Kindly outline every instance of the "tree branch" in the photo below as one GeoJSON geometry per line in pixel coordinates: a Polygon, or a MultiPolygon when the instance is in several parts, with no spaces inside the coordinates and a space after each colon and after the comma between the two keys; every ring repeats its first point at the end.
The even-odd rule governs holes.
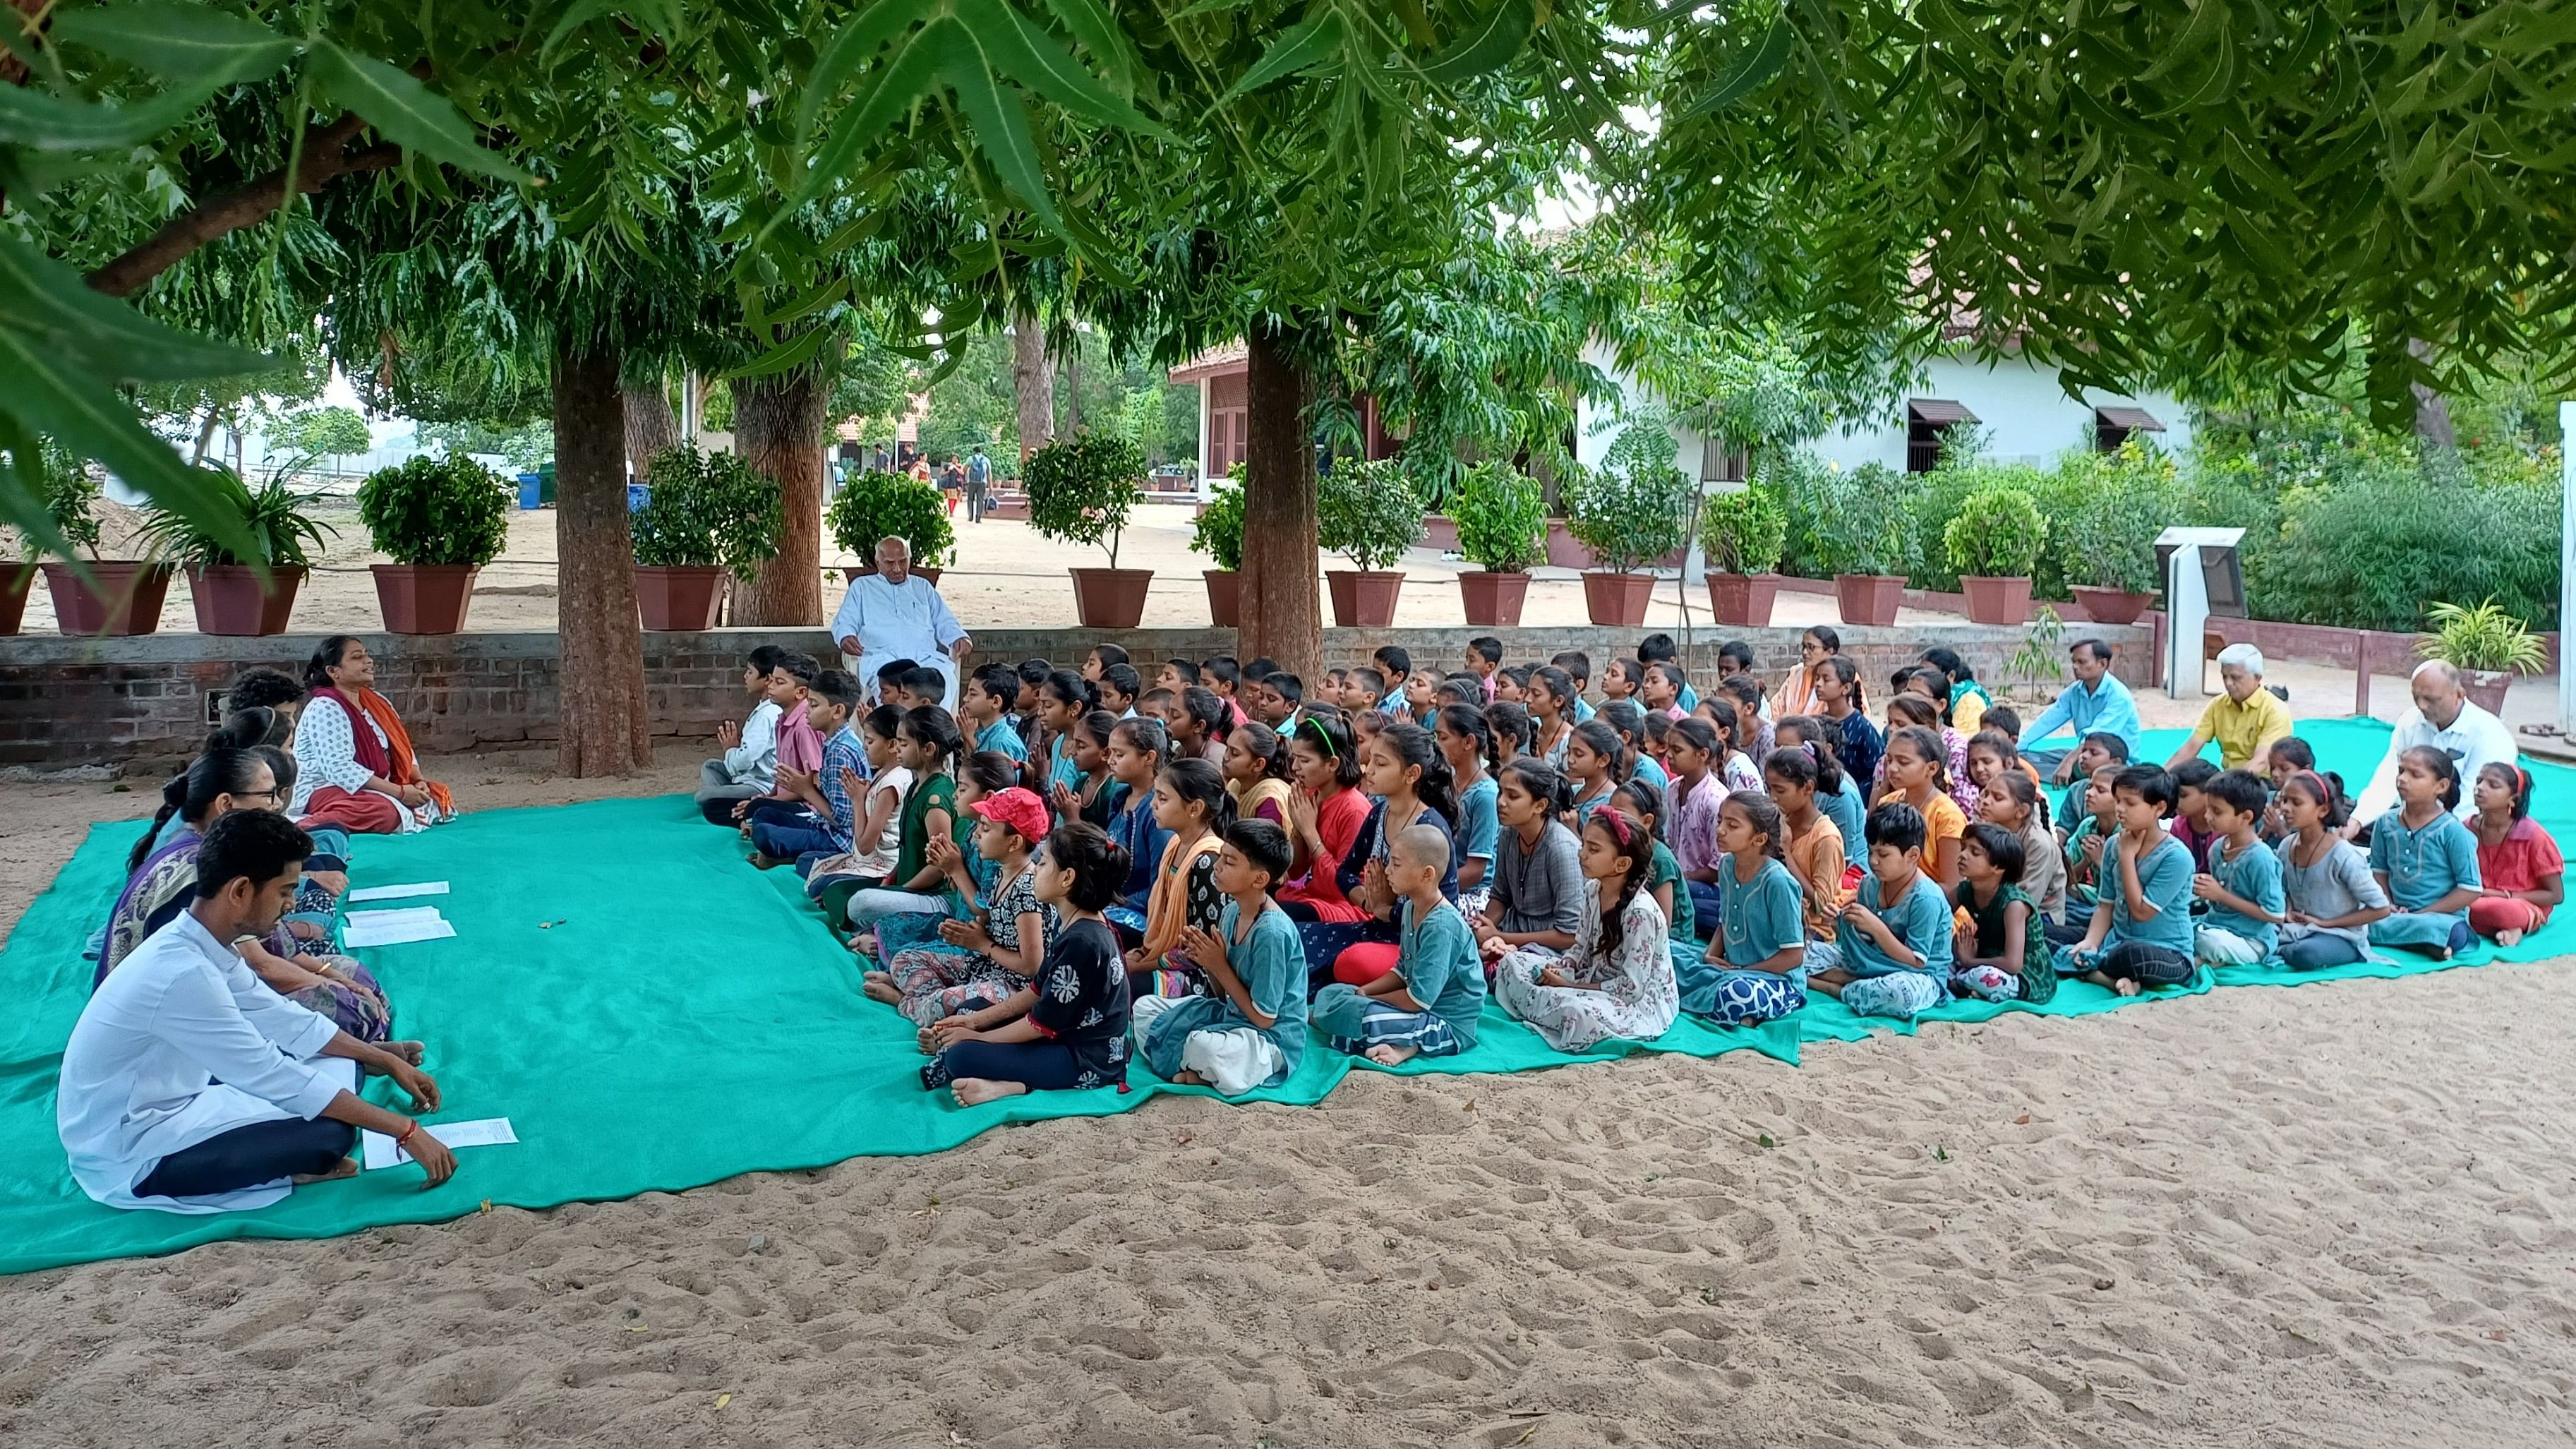
{"type": "MultiPolygon", "coordinates": [[[[284,167],[213,197],[168,221],[148,239],[87,275],[91,288],[113,297],[129,296],[195,250],[227,234],[255,224],[272,214],[288,200],[288,175],[284,167]]],[[[367,124],[355,113],[345,114],[325,127],[309,128],[305,137],[303,163],[293,182],[297,194],[313,194],[343,174],[389,169],[403,157],[399,147],[381,144],[350,152],[346,146],[367,124]]]]}

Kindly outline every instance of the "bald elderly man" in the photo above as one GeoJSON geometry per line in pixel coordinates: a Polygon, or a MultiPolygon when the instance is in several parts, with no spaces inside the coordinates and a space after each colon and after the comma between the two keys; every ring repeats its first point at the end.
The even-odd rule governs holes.
{"type": "Polygon", "coordinates": [[[2405,750],[2423,745],[2444,753],[2453,761],[2465,786],[2455,814],[2468,821],[2476,815],[2472,792],[2465,787],[2487,763],[2517,764],[2517,749],[2511,733],[2502,722],[2466,697],[2460,672],[2446,661],[2428,660],[2416,668],[2410,684],[2415,706],[2397,721],[2386,755],[2359,797],[2343,832],[2347,838],[2355,836],[2397,804],[2395,778],[2399,759],[2405,750]]]}
{"type": "Polygon", "coordinates": [[[878,571],[854,578],[832,622],[832,633],[853,674],[872,689],[876,670],[901,658],[937,668],[945,679],[944,706],[953,711],[957,703],[959,673],[973,643],[930,581],[911,571],[909,544],[902,537],[890,536],[879,541],[873,551],[878,571]]]}
{"type": "Polygon", "coordinates": [[[2274,741],[2291,735],[2293,723],[2287,705],[2264,686],[2265,659],[2257,647],[2242,642],[2226,646],[2217,657],[2223,692],[2206,707],[2188,740],[2165,762],[2168,770],[2196,756],[2214,739],[2220,744],[2222,769],[2260,769],[2265,753],[2274,741]]]}

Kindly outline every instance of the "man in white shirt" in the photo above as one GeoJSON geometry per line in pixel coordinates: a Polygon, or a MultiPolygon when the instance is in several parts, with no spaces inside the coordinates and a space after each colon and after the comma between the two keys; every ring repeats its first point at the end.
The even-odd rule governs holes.
{"type": "Polygon", "coordinates": [[[2517,764],[2517,749],[2511,733],[2501,721],[2466,697],[2460,672],[2448,662],[2428,659],[2415,670],[2410,688],[2416,706],[2401,717],[2395,726],[2386,755],[2356,801],[2342,834],[2354,838],[2397,804],[2395,780],[2399,757],[2408,749],[2423,745],[2442,752],[2454,762],[2464,786],[2454,813],[2466,821],[2477,814],[2469,786],[2480,768],[2489,763],[2517,764]]]}
{"type": "Polygon", "coordinates": [[[944,708],[956,709],[960,669],[974,645],[933,585],[911,572],[908,541],[891,535],[875,545],[876,572],[853,579],[831,625],[849,672],[863,681],[873,680],[877,666],[905,657],[938,670],[944,678],[944,708]]]}
{"type": "Polygon", "coordinates": [[[389,1047],[363,1043],[265,986],[240,958],[232,943],[267,934],[294,899],[311,838],[283,816],[264,810],[234,810],[214,825],[200,850],[196,897],[187,910],[118,965],[89,999],[62,1054],[57,1103],[58,1128],[74,1179],[88,1196],[111,1207],[202,1213],[266,1206],[284,1197],[295,1184],[354,1173],[351,1153],[361,1128],[391,1135],[413,1154],[435,1187],[455,1170],[451,1152],[416,1123],[356,1096],[360,1069],[392,1077],[422,1112],[437,1110],[439,1088],[415,1063],[416,1042],[389,1047]]]}

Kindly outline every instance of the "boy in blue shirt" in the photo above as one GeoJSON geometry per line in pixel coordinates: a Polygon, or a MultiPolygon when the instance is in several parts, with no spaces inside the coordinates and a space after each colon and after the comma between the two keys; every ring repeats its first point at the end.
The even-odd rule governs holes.
{"type": "Polygon", "coordinates": [[[1157,1074],[1180,1084],[1209,1086],[1229,1097],[1285,1082],[1297,1067],[1308,1034],[1307,968],[1301,939],[1294,925],[1269,895],[1293,863],[1287,833],[1271,821],[1238,821],[1227,831],[1212,882],[1229,899],[1215,934],[1193,925],[1183,930],[1183,949],[1205,974],[1216,994],[1183,998],[1141,997],[1133,1005],[1133,1030],[1138,1052],[1157,1074]]]}
{"type": "Polygon", "coordinates": [[[975,752],[997,752],[1022,765],[1028,760],[1027,747],[1012,716],[1021,680],[1011,666],[996,663],[977,668],[960,693],[960,715],[975,752]]]}
{"type": "Polygon", "coordinates": [[[1816,943],[1808,948],[1809,988],[1835,997],[1856,1014],[1909,1018],[1940,1003],[1945,997],[1953,953],[1952,908],[1921,862],[1929,828],[1919,810],[1893,799],[1872,810],[1864,822],[1871,871],[1839,915],[1835,941],[1816,943]]]}
{"type": "Polygon", "coordinates": [[[2287,901],[2279,855],[2259,839],[2259,827],[2270,796],[2261,779],[2242,769],[2222,772],[2202,786],[2204,816],[2216,839],[2209,848],[2207,872],[2194,877],[2193,894],[2210,906],[2196,932],[2196,959],[2207,965],[2248,965],[2274,959],[2287,901]]]}
{"type": "Polygon", "coordinates": [[[2167,833],[2163,822],[2173,807],[2175,790],[2168,772],[2154,765],[2135,765],[2117,773],[2112,784],[2118,831],[2105,853],[2099,903],[2083,941],[2066,948],[2058,967],[2060,978],[2074,976],[2114,988],[2120,995],[2135,995],[2145,986],[2177,986],[2189,983],[2197,971],[2195,928],[2190,915],[2195,871],[2190,849],[2167,833]]]}

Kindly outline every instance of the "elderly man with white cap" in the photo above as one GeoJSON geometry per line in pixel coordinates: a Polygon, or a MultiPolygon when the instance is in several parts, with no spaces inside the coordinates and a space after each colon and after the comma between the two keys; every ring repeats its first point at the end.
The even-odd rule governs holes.
{"type": "MultiPolygon", "coordinates": [[[[2448,662],[2428,659],[2413,674],[2411,688],[2415,706],[2398,720],[2384,758],[2358,798],[2343,833],[2352,838],[2397,804],[2395,781],[2400,755],[2420,745],[2440,751],[2453,761],[2463,782],[2473,781],[2486,763],[2517,764],[2517,750],[2512,734],[2501,721],[2466,697],[2460,672],[2448,662]]],[[[2472,792],[2464,789],[2454,813],[2468,822],[2477,816],[2472,792]]]]}
{"type": "Polygon", "coordinates": [[[832,623],[832,633],[851,670],[865,687],[873,688],[872,670],[901,658],[938,669],[945,679],[943,705],[953,711],[957,704],[959,668],[974,645],[930,580],[911,571],[910,545],[900,536],[887,536],[874,547],[875,572],[854,577],[832,623]]]}
{"type": "Polygon", "coordinates": [[[2292,733],[2293,724],[2287,706],[2264,685],[2265,660],[2257,647],[2243,642],[2228,645],[2217,657],[2224,692],[2207,706],[2189,738],[2165,763],[2168,770],[2198,755],[2213,738],[2220,744],[2222,769],[2259,769],[2271,743],[2292,733]]]}

